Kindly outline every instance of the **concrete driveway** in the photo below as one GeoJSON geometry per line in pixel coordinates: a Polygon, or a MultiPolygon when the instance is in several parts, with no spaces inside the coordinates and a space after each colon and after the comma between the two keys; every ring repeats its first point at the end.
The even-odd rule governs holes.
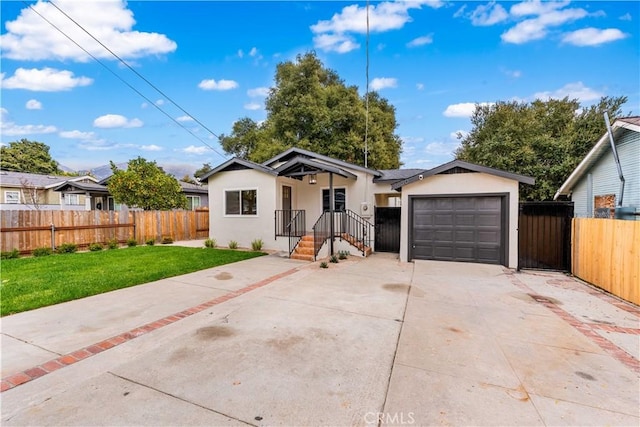
{"type": "Polygon", "coordinates": [[[393,255],[375,254],[365,260],[353,257],[328,269],[271,255],[3,318],[2,323],[2,425],[529,425],[639,425],[639,310],[559,273],[516,273],[499,266],[433,262],[399,263],[393,255]]]}

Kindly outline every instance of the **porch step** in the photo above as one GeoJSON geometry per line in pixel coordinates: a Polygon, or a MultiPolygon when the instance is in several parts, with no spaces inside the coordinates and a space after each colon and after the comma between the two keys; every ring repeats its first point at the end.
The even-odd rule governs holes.
{"type": "Polygon", "coordinates": [[[295,252],[289,257],[292,259],[307,261],[313,262],[314,261],[314,257],[313,254],[309,255],[301,254],[295,252]]]}
{"type": "Polygon", "coordinates": [[[372,251],[371,247],[365,245],[361,242],[356,241],[356,239],[348,234],[347,235],[346,233],[341,236],[343,240],[348,242],[350,245],[358,249],[358,251],[364,251],[364,257],[369,256],[372,252],[372,251]]]}
{"type": "Polygon", "coordinates": [[[314,235],[304,235],[301,239],[294,251],[289,258],[308,261],[314,261],[314,235]]]}

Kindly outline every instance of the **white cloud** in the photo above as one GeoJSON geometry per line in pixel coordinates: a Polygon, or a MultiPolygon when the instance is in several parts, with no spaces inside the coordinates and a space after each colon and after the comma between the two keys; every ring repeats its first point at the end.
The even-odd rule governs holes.
{"type": "Polygon", "coordinates": [[[632,21],[632,17],[630,13],[627,13],[619,17],[619,20],[626,21],[632,21]]]}
{"type": "MultiPolygon", "coordinates": [[[[477,103],[457,103],[459,104],[453,104],[448,106],[443,113],[444,116],[449,117],[456,117],[467,118],[472,116],[475,110],[477,103]]],[[[478,103],[479,105],[483,106],[492,105],[492,103],[478,103]]]]}
{"type": "Polygon", "coordinates": [[[580,101],[585,102],[597,100],[604,96],[605,94],[585,86],[582,82],[576,82],[574,83],[569,83],[557,90],[553,91],[548,91],[535,93],[533,97],[536,99],[544,100],[553,99],[561,99],[568,97],[571,99],[577,99],[580,101]]]}
{"type": "Polygon", "coordinates": [[[210,150],[208,147],[204,146],[197,146],[191,145],[181,150],[179,151],[181,151],[188,154],[193,154],[200,155],[208,153],[210,150]]]}
{"type": "Polygon", "coordinates": [[[240,87],[238,83],[232,80],[226,80],[224,79],[217,81],[213,79],[209,79],[207,80],[203,80],[199,83],[198,88],[205,90],[217,90],[222,91],[236,89],[234,88],[240,87]]]}
{"type": "Polygon", "coordinates": [[[518,17],[536,15],[542,15],[569,5],[570,1],[547,1],[534,0],[530,1],[525,1],[513,5],[510,9],[510,14],[513,16],[518,17]]]}
{"type": "Polygon", "coordinates": [[[431,155],[446,156],[453,156],[454,152],[459,145],[459,141],[438,141],[429,143],[424,147],[424,152],[431,155]]]}
{"type": "Polygon", "coordinates": [[[375,91],[387,88],[396,88],[397,86],[397,79],[395,78],[391,78],[383,77],[381,78],[374,78],[371,82],[371,86],[372,90],[376,90],[375,91]]]}
{"type": "Polygon", "coordinates": [[[99,128],[134,128],[143,126],[143,122],[137,118],[129,119],[124,116],[115,114],[108,114],[99,117],[94,120],[93,126],[99,128]]]}
{"type": "MultiPolygon", "coordinates": [[[[341,12],[334,14],[330,20],[322,20],[311,26],[310,28],[314,35],[314,47],[326,51],[332,51],[340,53],[345,53],[358,48],[360,46],[349,33],[365,34],[367,30],[366,17],[367,11],[365,6],[350,5],[343,8],[341,12]]],[[[442,6],[444,2],[439,1],[413,1],[383,2],[369,7],[369,31],[373,33],[399,29],[412,20],[408,13],[409,9],[420,9],[423,4],[435,8],[442,6]]]]}
{"type": "Polygon", "coordinates": [[[163,148],[157,145],[152,144],[150,145],[144,145],[140,146],[140,149],[146,151],[162,151],[163,149],[163,148]]]}
{"type": "Polygon", "coordinates": [[[424,138],[422,137],[404,136],[402,137],[401,138],[403,142],[403,143],[410,144],[414,144],[424,142],[424,138]]]}
{"type": "Polygon", "coordinates": [[[195,120],[191,117],[187,115],[184,115],[177,118],[175,119],[179,122],[188,122],[193,121],[195,120]]]}
{"type": "Polygon", "coordinates": [[[248,110],[258,110],[262,108],[261,104],[255,102],[251,102],[244,105],[244,108],[248,110]]]}
{"type": "Polygon", "coordinates": [[[162,99],[157,99],[159,100],[155,101],[155,105],[160,106],[164,105],[165,103],[166,102],[162,99]]]}
{"type": "Polygon", "coordinates": [[[269,95],[270,88],[266,87],[256,87],[258,88],[249,89],[246,94],[250,97],[265,97],[269,95]]]}
{"type": "MultiPolygon", "coordinates": [[[[40,1],[28,7],[24,8],[16,19],[5,23],[7,32],[0,37],[4,57],[9,59],[38,61],[45,60],[71,61],[89,62],[91,58],[51,25],[42,19],[35,11],[42,15],[59,28],[63,28],[66,34],[93,55],[103,59],[115,59],[112,55],[81,29],[70,23],[68,19],[48,2],[40,1]]],[[[122,58],[128,59],[168,53],[175,51],[177,47],[176,43],[162,34],[132,30],[135,23],[132,11],[126,8],[126,1],[91,1],[57,0],[58,6],[77,21],[81,23],[85,29],[122,58]]]]}
{"type": "Polygon", "coordinates": [[[57,132],[57,127],[50,125],[34,125],[30,124],[26,125],[19,125],[9,120],[9,115],[8,110],[4,108],[0,108],[0,134],[7,136],[23,136],[35,134],[48,134],[57,132]]]}
{"type": "Polygon", "coordinates": [[[420,37],[414,39],[408,43],[407,44],[408,47],[417,47],[433,43],[433,39],[432,35],[429,35],[420,37]]]}
{"type": "Polygon", "coordinates": [[[65,70],[59,70],[47,67],[43,69],[31,69],[17,68],[13,76],[5,79],[5,73],[0,73],[0,84],[3,89],[23,89],[33,91],[55,92],[60,91],[66,91],[76,87],[89,85],[94,81],[87,77],[75,77],[73,72],[65,70]]]}
{"type": "Polygon", "coordinates": [[[42,103],[39,101],[35,99],[31,99],[27,101],[25,105],[25,108],[31,110],[41,110],[42,108],[42,103]]]}
{"type": "Polygon", "coordinates": [[[249,56],[254,57],[258,54],[258,49],[256,47],[252,47],[252,48],[249,52],[249,56]]]}
{"type": "Polygon", "coordinates": [[[417,83],[416,86],[417,90],[421,91],[424,90],[424,86],[425,87],[423,83],[417,83]]]}
{"type": "Polygon", "coordinates": [[[77,130],[73,130],[71,131],[61,131],[59,134],[60,137],[65,138],[72,139],[89,140],[93,140],[96,138],[96,134],[93,132],[85,132],[77,130]]]}
{"type": "Polygon", "coordinates": [[[519,78],[522,76],[522,72],[519,70],[513,70],[505,69],[501,69],[502,72],[507,76],[514,79],[519,78]]]}
{"type": "MultiPolygon", "coordinates": [[[[550,27],[557,27],[569,22],[577,20],[585,17],[589,14],[583,9],[579,8],[559,10],[546,10],[555,9],[548,6],[555,3],[543,3],[540,7],[532,8],[530,10],[544,10],[545,12],[534,18],[523,20],[502,34],[501,38],[504,42],[516,44],[522,44],[534,40],[542,39],[546,37],[550,27]]],[[[524,3],[512,6],[511,11],[513,15],[513,9],[524,3]]],[[[526,12],[529,9],[524,8],[526,12]]]]}
{"type": "Polygon", "coordinates": [[[237,52],[237,54],[239,58],[243,58],[244,57],[244,53],[242,49],[239,49],[237,52]]]}
{"type": "Polygon", "coordinates": [[[469,132],[464,130],[458,130],[450,133],[450,138],[454,140],[456,140],[467,137],[469,133],[469,132]]]}
{"type": "Polygon", "coordinates": [[[577,46],[598,46],[607,43],[626,38],[628,35],[617,29],[610,28],[608,29],[586,28],[565,34],[562,39],[563,42],[577,46]]]}
{"type": "Polygon", "coordinates": [[[508,14],[502,5],[498,4],[494,1],[493,1],[485,5],[480,5],[471,13],[470,18],[474,26],[490,26],[504,21],[508,18],[508,14]]]}

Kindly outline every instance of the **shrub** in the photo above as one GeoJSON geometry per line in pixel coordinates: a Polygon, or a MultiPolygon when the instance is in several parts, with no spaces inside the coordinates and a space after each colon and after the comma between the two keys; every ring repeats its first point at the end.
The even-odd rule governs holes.
{"type": "Polygon", "coordinates": [[[338,263],[339,261],[338,262],[338,257],[336,255],[332,255],[330,258],[330,262],[333,263],[338,263]]]}
{"type": "Polygon", "coordinates": [[[252,247],[252,250],[255,251],[260,251],[262,248],[264,244],[263,240],[261,239],[256,239],[251,242],[252,247]]]}
{"type": "Polygon", "coordinates": [[[0,254],[0,259],[12,259],[19,258],[20,254],[19,250],[16,248],[12,249],[14,250],[8,251],[2,251],[0,254]]]}
{"type": "Polygon", "coordinates": [[[230,241],[228,245],[229,249],[237,249],[238,247],[238,242],[233,240],[231,241],[230,241]]]}
{"type": "Polygon", "coordinates": [[[32,256],[36,257],[47,256],[48,256],[53,254],[53,250],[49,247],[41,247],[34,249],[32,252],[32,256]]]}
{"type": "Polygon", "coordinates": [[[61,254],[69,253],[73,253],[77,252],[78,246],[77,244],[73,243],[63,243],[57,248],[57,252],[61,254]]]}
{"type": "Polygon", "coordinates": [[[328,266],[327,262],[321,262],[320,264],[320,268],[328,268],[328,266]]]}
{"type": "Polygon", "coordinates": [[[162,244],[170,244],[174,242],[173,238],[170,236],[163,236],[162,240],[162,244]]]}
{"type": "Polygon", "coordinates": [[[109,241],[107,245],[108,249],[116,249],[119,247],[119,243],[117,239],[113,239],[109,241]]]}
{"type": "Polygon", "coordinates": [[[151,238],[146,240],[146,245],[151,246],[153,246],[155,243],[155,239],[151,238]]]}
{"type": "Polygon", "coordinates": [[[339,258],[341,260],[347,259],[349,252],[347,251],[339,251],[338,259],[339,258]]]}
{"type": "Polygon", "coordinates": [[[133,247],[137,246],[137,242],[136,239],[132,238],[131,238],[127,240],[127,246],[129,247],[133,247]]]}
{"type": "Polygon", "coordinates": [[[103,250],[103,248],[104,248],[102,244],[98,242],[94,242],[96,243],[91,243],[89,246],[89,251],[90,251],[94,252],[103,250]]]}
{"type": "Polygon", "coordinates": [[[209,238],[204,241],[204,243],[205,247],[210,248],[214,248],[218,245],[217,244],[216,240],[212,238],[209,238]]]}

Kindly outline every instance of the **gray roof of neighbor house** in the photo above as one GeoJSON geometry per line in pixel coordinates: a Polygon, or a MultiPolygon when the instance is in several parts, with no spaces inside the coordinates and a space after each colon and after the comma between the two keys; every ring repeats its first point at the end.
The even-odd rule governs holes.
{"type": "Polygon", "coordinates": [[[190,183],[181,181],[178,182],[181,186],[184,193],[204,193],[202,194],[208,193],[208,191],[207,187],[197,184],[190,183]]]}
{"type": "MultiPolygon", "coordinates": [[[[565,182],[563,183],[554,196],[554,200],[558,199],[561,195],[569,196],[577,183],[584,175],[599,159],[605,152],[611,149],[608,132],[605,132],[585,157],[572,172],[565,182]]],[[[631,116],[617,119],[611,126],[614,136],[614,140],[626,130],[640,133],[640,116],[631,116]]]]}
{"type": "Polygon", "coordinates": [[[81,181],[87,181],[98,182],[95,178],[86,175],[77,177],[61,175],[49,175],[1,170],[0,173],[0,183],[4,186],[11,186],[18,187],[22,186],[24,181],[27,185],[39,188],[52,188],[66,181],[72,181],[76,182],[81,181]]]}
{"type": "Polygon", "coordinates": [[[438,174],[475,172],[484,173],[510,179],[523,183],[533,185],[535,182],[534,178],[501,170],[493,168],[478,165],[459,160],[455,160],[431,169],[423,171],[411,177],[395,183],[391,185],[392,189],[397,190],[401,189],[404,186],[419,180],[421,176],[424,178],[438,174]]]}
{"type": "Polygon", "coordinates": [[[281,162],[286,162],[291,159],[297,157],[306,157],[326,162],[338,166],[352,169],[371,174],[375,176],[379,176],[382,174],[377,170],[368,168],[320,154],[307,150],[296,147],[291,147],[282,153],[262,163],[263,165],[271,167],[274,163],[281,162]]]}
{"type": "Polygon", "coordinates": [[[375,177],[373,181],[376,183],[391,183],[406,179],[418,174],[425,170],[421,169],[391,169],[387,170],[378,170],[382,175],[378,177],[375,177]]]}
{"type": "Polygon", "coordinates": [[[71,181],[66,181],[54,188],[55,191],[62,192],[60,191],[69,192],[90,192],[94,193],[109,194],[106,186],[96,183],[75,182],[71,181]]]}

